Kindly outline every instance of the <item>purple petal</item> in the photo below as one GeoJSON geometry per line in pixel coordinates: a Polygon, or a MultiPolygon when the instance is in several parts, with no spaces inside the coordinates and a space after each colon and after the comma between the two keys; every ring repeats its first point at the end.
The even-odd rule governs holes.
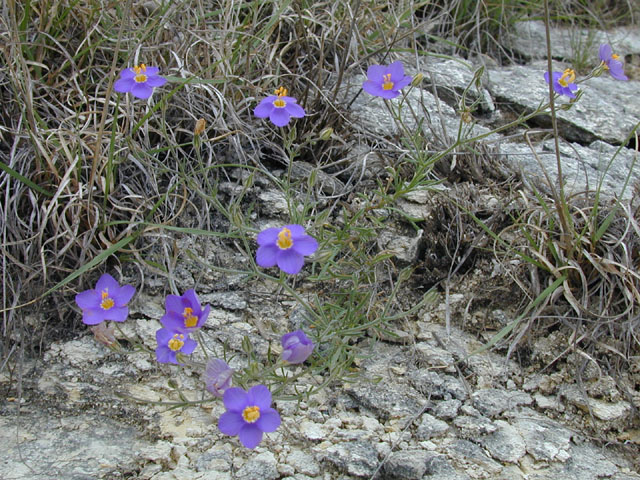
{"type": "Polygon", "coordinates": [[[609,71],[612,77],[618,80],[627,81],[628,77],[624,73],[623,64],[619,61],[612,59],[609,63],[609,71]]]}
{"type": "Polygon", "coordinates": [[[137,290],[131,285],[124,285],[117,291],[111,294],[116,306],[123,306],[127,304],[131,299],[137,290]]]}
{"type": "Polygon", "coordinates": [[[382,65],[378,65],[374,64],[369,66],[367,70],[367,77],[369,82],[381,84],[383,81],[383,77],[386,72],[387,68],[382,65]]]}
{"type": "Polygon", "coordinates": [[[159,71],[159,67],[149,66],[147,66],[145,71],[142,73],[144,73],[148,76],[147,77],[155,76],[157,75],[159,71]]]}
{"type": "Polygon", "coordinates": [[[114,90],[121,93],[127,93],[131,90],[135,83],[135,81],[131,78],[123,78],[125,79],[120,79],[115,82],[114,85],[114,90]]]}
{"type": "Polygon", "coordinates": [[[223,399],[224,404],[227,410],[234,412],[240,412],[248,405],[246,401],[247,399],[247,393],[242,389],[237,387],[233,387],[226,390],[223,399]]]}
{"type": "Polygon", "coordinates": [[[171,349],[164,345],[158,345],[155,352],[156,354],[156,358],[159,363],[177,363],[175,352],[171,350],[171,349]]]}
{"type": "Polygon", "coordinates": [[[278,238],[278,235],[281,229],[279,228],[267,228],[259,233],[257,237],[257,242],[259,246],[266,245],[271,245],[275,244],[278,238]]]}
{"type": "Polygon", "coordinates": [[[155,75],[152,76],[148,76],[146,83],[148,85],[152,87],[158,87],[162,86],[168,82],[165,78],[155,75]]]}
{"type": "Polygon", "coordinates": [[[305,228],[298,224],[289,224],[282,228],[286,228],[290,230],[293,239],[305,235],[305,228]]]}
{"type": "Polygon", "coordinates": [[[246,405],[254,405],[259,407],[261,411],[265,409],[269,409],[271,404],[272,399],[271,394],[268,388],[264,385],[256,385],[249,390],[247,394],[246,401],[246,405]]]}
{"type": "Polygon", "coordinates": [[[383,90],[381,85],[380,83],[376,83],[370,80],[368,80],[363,83],[362,87],[364,91],[374,96],[381,96],[383,90]]]}
{"type": "Polygon", "coordinates": [[[228,411],[224,413],[219,417],[218,426],[219,430],[224,434],[233,436],[237,435],[240,431],[246,424],[242,417],[241,413],[228,411]]]}
{"type": "Polygon", "coordinates": [[[302,268],[304,264],[304,256],[298,253],[292,248],[285,250],[279,250],[277,253],[276,259],[278,267],[283,271],[288,274],[297,274],[302,268]]]}
{"type": "Polygon", "coordinates": [[[100,308],[101,298],[101,294],[97,291],[92,289],[90,290],[86,290],[76,295],[75,301],[79,308],[84,309],[93,309],[100,308]]]}
{"type": "Polygon", "coordinates": [[[395,61],[388,66],[386,70],[386,74],[391,74],[391,80],[394,84],[401,80],[405,77],[404,73],[404,69],[403,65],[401,61],[395,61]]]}
{"type": "Polygon", "coordinates": [[[123,79],[133,79],[136,75],[135,71],[132,70],[134,69],[129,68],[125,68],[120,74],[120,78],[123,79]]]}
{"type": "Polygon", "coordinates": [[[277,262],[277,255],[280,250],[274,245],[264,245],[259,247],[256,253],[256,262],[260,267],[267,268],[273,267],[277,262]]]}
{"type": "Polygon", "coordinates": [[[184,318],[180,315],[174,312],[167,312],[160,320],[161,324],[167,329],[172,331],[181,332],[185,332],[186,330],[184,323],[184,318]]]}
{"type": "Polygon", "coordinates": [[[193,313],[197,316],[202,312],[200,303],[194,289],[189,289],[184,293],[183,297],[189,305],[193,310],[193,313]]]}
{"type": "Polygon", "coordinates": [[[400,93],[394,89],[390,90],[385,90],[381,88],[381,92],[379,96],[385,99],[392,99],[397,97],[400,93]]]}
{"type": "Polygon", "coordinates": [[[287,103],[287,104],[284,108],[291,117],[298,118],[303,118],[305,115],[305,111],[301,106],[296,103],[287,103]]]}
{"type": "Polygon", "coordinates": [[[90,325],[97,325],[105,320],[105,311],[100,308],[95,309],[91,309],[83,310],[83,323],[90,325]]]}
{"type": "Polygon", "coordinates": [[[158,346],[167,346],[169,341],[173,336],[173,331],[170,330],[165,328],[163,328],[156,331],[156,339],[158,346]]]}
{"type": "Polygon", "coordinates": [[[137,83],[131,88],[130,93],[134,96],[141,99],[147,99],[151,96],[153,89],[145,83],[137,83]]]}
{"type": "Polygon", "coordinates": [[[112,294],[116,292],[120,288],[118,282],[109,274],[106,273],[101,276],[96,284],[96,289],[100,294],[103,290],[108,289],[109,293],[112,294]]]}
{"type": "Polygon", "coordinates": [[[289,122],[291,117],[289,113],[287,112],[285,108],[274,108],[271,112],[269,116],[270,121],[275,125],[279,127],[286,126],[289,122]]]}
{"type": "Polygon", "coordinates": [[[281,423],[281,418],[277,411],[271,408],[263,410],[261,408],[260,417],[255,424],[258,428],[264,432],[272,432],[276,430],[281,423]]]}
{"type": "Polygon", "coordinates": [[[408,76],[406,76],[395,82],[394,81],[394,85],[393,90],[397,91],[405,87],[411,83],[412,79],[412,77],[408,76]]]}
{"type": "Polygon", "coordinates": [[[128,315],[128,307],[113,307],[105,312],[105,319],[114,321],[121,322],[125,321],[128,315]]]}
{"type": "Polygon", "coordinates": [[[211,305],[206,305],[204,309],[204,310],[201,311],[197,325],[197,327],[200,327],[205,324],[208,318],[211,309],[211,305]]]}
{"type": "Polygon", "coordinates": [[[183,301],[183,297],[171,294],[168,294],[165,300],[165,308],[167,312],[174,312],[182,316],[183,311],[186,306],[183,301]]]}
{"type": "Polygon", "coordinates": [[[316,239],[308,235],[298,238],[294,238],[292,249],[299,254],[303,255],[310,255],[314,253],[318,248],[318,243],[316,239]]]}
{"type": "Polygon", "coordinates": [[[268,118],[272,110],[276,108],[273,103],[277,98],[277,96],[269,96],[261,101],[259,105],[254,109],[254,115],[259,118],[268,118]]]}
{"type": "Polygon", "coordinates": [[[180,350],[180,354],[181,353],[185,355],[190,355],[194,351],[197,346],[197,342],[194,340],[190,338],[186,337],[184,341],[184,345],[183,346],[180,350]]]}
{"type": "Polygon", "coordinates": [[[606,44],[601,44],[599,50],[599,55],[600,59],[606,63],[608,60],[612,58],[612,49],[610,45],[606,44]]]}
{"type": "Polygon", "coordinates": [[[262,439],[263,433],[258,427],[253,424],[245,424],[238,433],[238,437],[241,443],[247,448],[252,449],[256,447],[260,443],[262,439]]]}

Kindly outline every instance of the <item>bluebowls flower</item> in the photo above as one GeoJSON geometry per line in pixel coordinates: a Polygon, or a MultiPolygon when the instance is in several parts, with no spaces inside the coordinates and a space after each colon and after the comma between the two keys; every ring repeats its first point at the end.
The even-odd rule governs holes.
{"type": "Polygon", "coordinates": [[[99,279],[96,285],[95,289],[90,289],[77,294],[75,298],[76,304],[83,310],[83,322],[88,325],[96,325],[106,320],[121,322],[125,321],[128,315],[128,309],[127,304],[131,299],[135,293],[135,288],[130,285],[125,285],[121,287],[115,279],[110,275],[105,273],[99,279]]]}
{"type": "Polygon", "coordinates": [[[273,432],[279,427],[281,420],[277,411],[271,407],[271,393],[265,385],[256,385],[247,392],[240,388],[235,387],[227,389],[222,398],[227,411],[220,416],[218,426],[222,433],[228,435],[238,435],[240,442],[247,448],[253,449],[262,441],[263,433],[273,432]]]}
{"type": "MultiPolygon", "coordinates": [[[[558,94],[567,96],[571,98],[577,98],[573,92],[577,91],[578,87],[574,82],[576,77],[575,71],[571,69],[565,69],[563,73],[557,72],[552,72],[553,90],[558,94]]],[[[549,73],[545,71],[544,76],[546,82],[549,83],[549,73]]]]}
{"type": "Polygon", "coordinates": [[[254,110],[254,115],[259,118],[269,118],[273,124],[280,127],[285,126],[290,122],[291,118],[302,118],[306,115],[304,109],[298,104],[295,98],[287,96],[288,92],[286,88],[280,87],[275,91],[275,95],[269,96],[261,101],[259,105],[254,110]]]}
{"type": "Polygon", "coordinates": [[[259,233],[257,239],[259,247],[256,253],[256,261],[259,266],[267,268],[277,265],[284,272],[290,274],[296,274],[302,269],[304,262],[304,256],[313,254],[318,249],[318,242],[312,237],[306,234],[302,226],[296,224],[292,224],[279,228],[269,228],[259,233]]]}
{"type": "Polygon", "coordinates": [[[281,336],[281,342],[283,349],[281,356],[284,361],[293,364],[303,363],[311,354],[314,348],[314,344],[306,335],[302,330],[298,330],[281,336]]]}
{"type": "Polygon", "coordinates": [[[148,99],[151,95],[154,88],[164,85],[167,81],[165,78],[158,76],[159,67],[147,67],[144,63],[131,68],[127,68],[120,73],[120,79],[114,83],[114,90],[121,93],[130,93],[137,98],[148,99]]]}
{"type": "Polygon", "coordinates": [[[363,84],[363,89],[369,94],[387,99],[391,99],[396,97],[400,94],[400,90],[411,83],[412,77],[404,75],[404,68],[402,62],[396,61],[387,66],[379,65],[372,65],[368,67],[367,74],[367,79],[363,84]]]}
{"type": "Polygon", "coordinates": [[[203,310],[194,289],[189,289],[182,296],[172,295],[167,295],[165,302],[166,313],[161,319],[162,325],[168,329],[179,332],[189,333],[201,327],[206,321],[210,312],[210,305],[205,306],[203,310]]]}
{"type": "Polygon", "coordinates": [[[610,45],[606,44],[601,44],[599,50],[599,55],[600,59],[605,67],[609,72],[613,78],[622,81],[627,81],[628,77],[624,73],[623,64],[618,55],[613,53],[610,45]]]}
{"type": "Polygon", "coordinates": [[[179,364],[177,357],[178,353],[189,355],[194,351],[197,345],[196,341],[189,338],[188,334],[179,332],[172,331],[163,327],[156,332],[156,338],[157,342],[156,355],[157,361],[161,363],[168,363],[179,364]]]}

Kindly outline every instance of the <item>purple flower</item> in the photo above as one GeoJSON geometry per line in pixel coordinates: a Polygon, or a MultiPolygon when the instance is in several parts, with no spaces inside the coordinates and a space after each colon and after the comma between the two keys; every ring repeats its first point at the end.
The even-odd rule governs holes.
{"type": "Polygon", "coordinates": [[[313,254],[318,249],[318,242],[312,237],[305,234],[302,226],[296,224],[292,224],[279,228],[268,228],[259,233],[257,237],[257,242],[259,246],[256,255],[256,261],[259,266],[266,268],[272,267],[277,264],[280,269],[286,273],[291,274],[295,274],[300,271],[304,263],[304,256],[313,254]]]}
{"type": "Polygon", "coordinates": [[[176,357],[178,353],[186,355],[191,354],[195,349],[197,345],[197,342],[189,338],[188,334],[174,331],[164,328],[157,330],[156,335],[157,344],[156,353],[157,361],[161,363],[170,363],[179,364],[176,357]]]}
{"type": "Polygon", "coordinates": [[[165,315],[160,319],[163,326],[170,330],[178,332],[189,333],[201,327],[206,321],[210,311],[210,305],[207,305],[203,310],[194,290],[190,289],[185,292],[183,296],[171,295],[167,295],[165,303],[166,311],[165,315]]]}
{"type": "Polygon", "coordinates": [[[301,329],[293,332],[282,335],[281,342],[283,348],[282,359],[289,363],[294,364],[303,363],[311,354],[314,348],[314,344],[305,334],[301,329]]]}
{"type": "Polygon", "coordinates": [[[271,407],[271,393],[265,385],[256,385],[247,392],[240,388],[228,388],[224,394],[223,401],[227,411],[220,416],[218,426],[222,433],[228,435],[238,435],[240,442],[247,448],[253,449],[260,443],[264,432],[272,432],[276,430],[281,422],[278,412],[271,407]]]}
{"type": "Polygon", "coordinates": [[[615,79],[623,81],[627,81],[628,77],[624,74],[623,67],[623,63],[619,60],[620,58],[618,54],[613,54],[611,46],[607,44],[601,44],[599,50],[599,56],[606,70],[608,70],[612,77],[615,79]]]}
{"type": "Polygon", "coordinates": [[[233,371],[226,362],[218,358],[209,360],[206,366],[204,377],[206,388],[211,394],[218,397],[222,397],[225,391],[231,386],[233,371]]]}
{"type": "Polygon", "coordinates": [[[399,90],[410,84],[412,77],[404,75],[404,70],[402,62],[396,61],[387,66],[379,65],[372,65],[368,67],[367,74],[368,79],[363,84],[363,89],[369,94],[387,99],[391,99],[396,97],[400,94],[399,90]]]}
{"type": "Polygon", "coordinates": [[[291,117],[297,118],[301,118],[305,116],[305,111],[297,102],[295,98],[287,96],[288,92],[284,87],[280,87],[275,91],[275,95],[269,96],[261,101],[259,105],[254,110],[254,115],[259,118],[264,118],[268,117],[274,125],[281,127],[287,125],[290,121],[291,117]]]}
{"type": "MultiPolygon", "coordinates": [[[[553,80],[553,88],[556,93],[560,95],[565,95],[571,98],[576,98],[573,92],[577,90],[578,86],[574,83],[576,76],[575,71],[571,69],[565,69],[563,73],[557,72],[553,72],[552,76],[553,80]]],[[[549,72],[545,72],[544,77],[546,82],[549,83],[549,72]]]]}
{"type": "Polygon", "coordinates": [[[126,305],[135,293],[135,288],[130,285],[119,286],[118,282],[109,274],[103,274],[98,281],[95,289],[87,290],[76,295],[75,299],[76,303],[83,311],[83,322],[88,325],[96,325],[106,320],[121,322],[125,321],[128,315],[128,308],[126,305]]]}
{"type": "Polygon", "coordinates": [[[147,67],[144,63],[132,68],[127,68],[120,73],[120,79],[115,82],[114,86],[114,90],[121,93],[130,93],[137,98],[146,99],[150,97],[154,87],[158,87],[164,85],[167,81],[166,79],[157,75],[159,71],[159,67],[147,67]]]}

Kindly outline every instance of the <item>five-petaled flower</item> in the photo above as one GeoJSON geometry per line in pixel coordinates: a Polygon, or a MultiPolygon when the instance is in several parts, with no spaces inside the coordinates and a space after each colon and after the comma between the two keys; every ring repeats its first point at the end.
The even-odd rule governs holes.
{"type": "Polygon", "coordinates": [[[363,84],[363,89],[369,94],[387,99],[391,99],[396,97],[400,94],[400,90],[411,83],[412,77],[404,75],[404,68],[402,62],[396,61],[387,66],[379,65],[372,65],[368,67],[367,74],[367,79],[363,84]]]}
{"type": "Polygon", "coordinates": [[[114,84],[114,90],[121,93],[130,93],[137,98],[148,99],[151,95],[154,87],[158,87],[164,85],[167,81],[165,78],[158,76],[159,68],[147,66],[143,63],[132,68],[127,68],[120,73],[120,78],[114,84]]]}
{"type": "Polygon", "coordinates": [[[178,364],[177,355],[179,353],[186,355],[191,354],[197,346],[197,342],[189,337],[187,333],[178,332],[163,328],[156,331],[156,338],[157,342],[156,355],[157,361],[161,363],[171,363],[178,364]]]}
{"type": "Polygon", "coordinates": [[[301,118],[305,116],[305,111],[297,102],[295,98],[287,96],[288,92],[286,88],[280,87],[275,91],[275,95],[269,96],[261,101],[259,105],[254,110],[254,115],[259,118],[269,118],[274,125],[281,127],[287,125],[292,117],[297,118],[301,118]]]}
{"type": "Polygon", "coordinates": [[[260,443],[264,432],[272,432],[276,430],[281,422],[278,412],[271,407],[271,393],[265,385],[256,385],[247,392],[237,387],[227,389],[224,394],[223,401],[227,411],[220,416],[218,426],[222,433],[231,436],[238,435],[240,442],[247,448],[253,449],[260,443]]]}
{"type": "Polygon", "coordinates": [[[225,361],[215,358],[208,361],[204,374],[204,378],[206,389],[215,396],[222,397],[225,391],[231,386],[233,371],[225,361]]]}
{"type": "MultiPolygon", "coordinates": [[[[565,95],[571,98],[577,98],[573,92],[577,90],[578,86],[574,83],[576,75],[574,70],[567,68],[563,73],[557,72],[552,72],[553,86],[553,90],[560,95],[565,95]]],[[[544,75],[545,81],[549,84],[549,72],[545,72],[544,75]]]]}
{"type": "Polygon", "coordinates": [[[313,254],[318,249],[318,243],[316,239],[306,234],[302,226],[296,224],[292,224],[279,228],[268,228],[259,233],[257,237],[257,242],[259,247],[256,253],[256,261],[259,266],[266,268],[276,265],[283,271],[288,274],[296,274],[302,269],[304,262],[304,256],[313,254]]]}
{"type": "Polygon", "coordinates": [[[622,60],[621,62],[619,55],[613,53],[610,45],[606,44],[601,44],[599,50],[599,57],[606,70],[608,70],[612,77],[615,79],[627,82],[628,78],[624,73],[622,60]]]}
{"type": "Polygon", "coordinates": [[[125,321],[128,315],[128,309],[127,304],[133,296],[135,292],[135,288],[131,285],[124,285],[121,287],[115,279],[110,275],[105,273],[99,279],[96,285],[95,289],[90,289],[77,294],[75,298],[76,304],[83,310],[83,322],[88,325],[96,325],[106,320],[121,322],[125,321]]]}
{"type": "Polygon", "coordinates": [[[166,313],[161,319],[162,325],[168,329],[177,332],[189,333],[201,327],[206,321],[210,311],[210,305],[207,305],[203,310],[194,289],[189,289],[182,296],[172,295],[167,296],[165,302],[166,313]]]}
{"type": "Polygon", "coordinates": [[[314,348],[314,344],[305,334],[301,329],[293,332],[283,335],[281,339],[283,350],[281,355],[283,360],[289,363],[294,364],[303,363],[311,354],[314,348]]]}

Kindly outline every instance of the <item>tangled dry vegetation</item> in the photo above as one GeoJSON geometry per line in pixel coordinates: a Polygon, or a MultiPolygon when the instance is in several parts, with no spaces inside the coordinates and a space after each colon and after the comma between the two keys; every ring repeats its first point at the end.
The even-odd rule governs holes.
{"type": "MultiPolygon", "coordinates": [[[[352,123],[348,108],[353,99],[340,96],[340,88],[346,77],[364,72],[370,62],[384,62],[392,52],[455,54],[471,57],[482,51],[502,62],[518,60],[500,43],[512,17],[534,14],[528,2],[514,2],[511,11],[491,2],[419,2],[175,1],[76,2],[64,0],[9,2],[3,5],[0,35],[5,66],[0,71],[0,155],[2,275],[2,366],[11,365],[30,348],[36,356],[43,343],[56,336],[74,335],[79,322],[72,305],[73,294],[93,284],[85,273],[99,267],[119,270],[125,263],[171,276],[171,255],[161,264],[150,262],[147,253],[172,250],[172,227],[214,232],[231,242],[254,232],[244,213],[255,208],[250,192],[255,173],[278,183],[269,172],[288,167],[289,159],[312,165],[319,172],[340,181],[341,191],[311,189],[304,173],[285,187],[288,195],[322,199],[326,206],[321,212],[311,208],[305,213],[322,217],[316,225],[331,221],[344,205],[355,209],[353,200],[373,187],[389,195],[415,170],[400,139],[366,134],[352,123]],[[252,112],[259,98],[284,84],[310,114],[286,131],[253,120],[252,112]],[[142,62],[159,67],[170,83],[147,104],[113,92],[113,84],[121,67],[142,62]],[[395,165],[393,170],[382,168],[374,178],[364,178],[350,160],[361,145],[377,147],[383,165],[395,165]],[[233,181],[241,187],[237,194],[220,194],[219,184],[233,181]],[[331,126],[334,135],[322,142],[318,137],[331,126]],[[239,180],[231,173],[239,167],[247,174],[239,180]],[[206,126],[202,132],[193,134],[200,119],[206,126]]],[[[502,263],[505,282],[517,282],[529,301],[513,309],[535,303],[504,335],[505,345],[513,348],[533,333],[561,328],[574,332],[566,349],[584,349],[588,358],[609,358],[620,369],[638,356],[638,239],[637,205],[593,205],[593,197],[567,200],[573,225],[572,254],[566,253],[566,233],[559,230],[552,200],[539,192],[541,201],[523,200],[516,192],[520,186],[516,177],[499,173],[490,151],[474,148],[451,169],[449,156],[433,167],[433,173],[466,190],[483,189],[501,197],[498,210],[486,212],[469,198],[434,199],[434,218],[442,220],[425,249],[439,252],[437,260],[425,253],[423,272],[440,268],[443,274],[413,281],[434,284],[471,269],[475,260],[493,255],[502,263]]],[[[623,1],[605,10],[606,2],[572,2],[570,21],[614,23],[634,18],[623,1]]],[[[331,247],[348,250],[354,239],[347,236],[331,247]]],[[[375,234],[359,238],[370,241],[367,250],[375,250],[375,234]]],[[[430,150],[443,151],[449,145],[430,145],[430,150]]],[[[365,216],[369,231],[376,224],[365,216]]]]}

